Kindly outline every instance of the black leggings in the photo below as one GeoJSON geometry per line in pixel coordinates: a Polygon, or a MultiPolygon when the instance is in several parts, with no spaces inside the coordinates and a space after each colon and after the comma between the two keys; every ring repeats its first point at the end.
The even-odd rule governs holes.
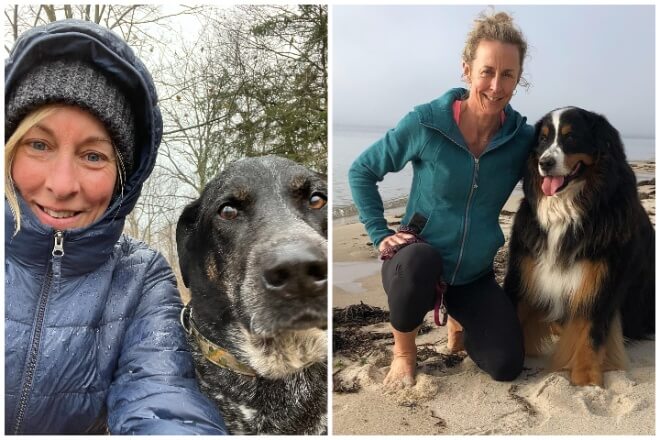
{"type": "MultiPolygon", "coordinates": [[[[461,324],[464,330],[464,345],[468,354],[478,366],[497,381],[512,381],[522,372],[524,353],[521,327],[513,305],[503,290],[495,280],[493,271],[467,285],[449,286],[444,296],[448,313],[461,324]]],[[[413,243],[399,250],[392,259],[385,261],[382,267],[382,276],[383,286],[388,296],[391,324],[397,331],[411,332],[421,324],[426,313],[434,308],[436,296],[436,283],[440,279],[442,263],[440,255],[430,245],[423,243],[413,243]]]]}

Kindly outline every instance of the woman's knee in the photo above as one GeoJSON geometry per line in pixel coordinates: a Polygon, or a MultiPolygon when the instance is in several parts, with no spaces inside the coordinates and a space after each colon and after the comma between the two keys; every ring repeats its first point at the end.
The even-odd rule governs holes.
{"type": "Polygon", "coordinates": [[[467,331],[464,334],[464,343],[468,354],[475,362],[479,368],[490,375],[493,380],[505,382],[512,381],[519,376],[522,371],[524,363],[524,350],[521,338],[512,337],[510,338],[499,338],[495,341],[492,340],[486,341],[486,338],[479,338],[479,342],[473,337],[474,333],[467,331]]]}
{"type": "Polygon", "coordinates": [[[491,352],[492,356],[484,362],[483,368],[494,380],[504,382],[513,381],[519,376],[522,371],[524,363],[524,351],[522,345],[519,347],[515,343],[504,349],[504,348],[495,352],[491,352]]]}
{"type": "Polygon", "coordinates": [[[434,299],[434,291],[405,283],[398,284],[395,282],[388,294],[388,302],[390,313],[390,322],[395,329],[404,332],[408,332],[413,330],[420,325],[427,312],[432,308],[434,299]]]}
{"type": "Polygon", "coordinates": [[[441,258],[438,252],[431,246],[425,243],[413,243],[399,250],[392,259],[384,263],[382,272],[383,286],[387,294],[390,311],[390,319],[393,326],[396,330],[406,332],[414,330],[422,321],[425,314],[432,309],[435,299],[437,282],[441,275],[441,258]]]}
{"type": "Polygon", "coordinates": [[[507,382],[515,380],[519,376],[522,371],[523,367],[523,360],[515,359],[509,359],[503,362],[494,363],[494,365],[490,366],[488,373],[494,380],[498,381],[507,382]]]}
{"type": "Polygon", "coordinates": [[[442,267],[442,259],[439,253],[430,245],[426,243],[412,243],[398,251],[391,260],[396,264],[398,270],[414,276],[429,277],[437,279],[441,275],[442,267]]]}

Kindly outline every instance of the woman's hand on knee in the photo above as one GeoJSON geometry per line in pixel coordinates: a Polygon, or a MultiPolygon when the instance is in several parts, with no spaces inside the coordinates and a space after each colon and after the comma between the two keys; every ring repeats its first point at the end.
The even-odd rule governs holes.
{"type": "Polygon", "coordinates": [[[379,252],[383,252],[385,248],[392,247],[396,245],[403,244],[414,237],[414,235],[407,233],[402,232],[398,232],[389,236],[382,240],[378,247],[379,252]]]}

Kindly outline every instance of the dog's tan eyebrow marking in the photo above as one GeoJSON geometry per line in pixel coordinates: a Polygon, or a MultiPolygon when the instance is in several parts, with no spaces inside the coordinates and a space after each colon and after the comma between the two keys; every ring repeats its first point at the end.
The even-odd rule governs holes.
{"type": "Polygon", "coordinates": [[[300,174],[292,177],[289,183],[290,188],[294,191],[298,191],[304,189],[309,186],[309,181],[305,175],[300,174]]]}
{"type": "Polygon", "coordinates": [[[250,191],[248,187],[246,186],[238,185],[236,186],[230,190],[229,194],[235,199],[240,201],[247,200],[250,198],[250,191]]]}
{"type": "Polygon", "coordinates": [[[561,128],[561,134],[564,135],[565,135],[571,132],[572,130],[572,126],[569,124],[564,124],[561,128]]]}
{"type": "Polygon", "coordinates": [[[547,125],[543,125],[541,129],[541,134],[545,136],[548,136],[549,134],[549,127],[547,125]]]}

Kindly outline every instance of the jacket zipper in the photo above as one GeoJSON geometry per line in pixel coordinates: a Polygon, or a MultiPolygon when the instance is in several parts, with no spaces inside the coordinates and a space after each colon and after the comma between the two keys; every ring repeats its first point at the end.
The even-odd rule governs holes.
{"type": "MultiPolygon", "coordinates": [[[[458,273],[464,251],[466,238],[467,238],[467,223],[469,215],[469,208],[474,193],[478,186],[477,184],[479,165],[479,158],[475,157],[471,151],[457,142],[438,128],[427,125],[422,123],[423,126],[430,128],[439,132],[446,138],[455,144],[460,148],[466,151],[474,161],[473,173],[470,191],[465,210],[465,216],[463,222],[463,232],[461,240],[459,254],[454,272],[450,284],[453,284],[458,273]]],[[[481,155],[480,158],[490,150],[486,149],[481,155]]]]}
{"type": "Polygon", "coordinates": [[[479,158],[472,156],[474,160],[473,176],[472,181],[471,187],[466,206],[465,210],[465,214],[463,222],[463,233],[461,241],[461,245],[458,258],[456,265],[450,284],[453,285],[459,269],[464,251],[465,244],[467,236],[468,227],[469,211],[471,201],[474,193],[478,186],[477,182],[478,178],[479,168],[479,158]]]}
{"type": "Polygon", "coordinates": [[[40,342],[45,318],[45,312],[49,294],[52,285],[53,271],[53,266],[56,258],[58,263],[64,254],[63,243],[63,231],[56,231],[54,237],[54,245],[52,253],[53,257],[49,263],[41,292],[35,320],[35,329],[30,350],[27,364],[27,368],[24,374],[21,396],[19,400],[17,415],[13,431],[15,435],[20,434],[20,430],[26,413],[28,399],[31,392],[39,351],[40,342]]]}
{"type": "MultiPolygon", "coordinates": [[[[469,209],[472,198],[475,191],[478,187],[477,182],[479,167],[479,159],[495,148],[486,148],[479,158],[475,157],[467,148],[461,145],[441,130],[436,127],[420,122],[421,125],[439,132],[446,138],[468,153],[474,160],[473,177],[465,211],[465,217],[463,223],[463,231],[458,259],[450,284],[453,284],[458,273],[464,251],[465,243],[467,236],[467,222],[469,215],[469,209]]],[[[523,124],[519,124],[511,135],[502,141],[497,145],[503,145],[515,136],[523,124]]]]}

